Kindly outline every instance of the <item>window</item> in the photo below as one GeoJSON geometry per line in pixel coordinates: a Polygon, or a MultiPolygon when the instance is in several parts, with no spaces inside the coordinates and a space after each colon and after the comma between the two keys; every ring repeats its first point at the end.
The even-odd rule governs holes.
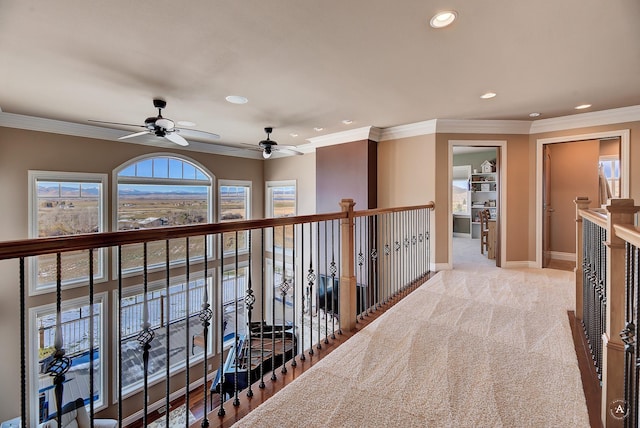
{"type": "Polygon", "coordinates": [[[452,210],[453,214],[464,215],[470,215],[469,192],[469,178],[471,170],[471,165],[453,166],[452,195],[452,210]]]}
{"type": "MultiPolygon", "coordinates": [[[[169,156],[157,156],[150,158],[144,158],[128,164],[116,171],[117,183],[117,213],[116,218],[117,230],[126,230],[173,226],[211,222],[211,191],[212,179],[202,168],[187,160],[169,156]]],[[[125,273],[140,269],[143,263],[143,247],[140,243],[123,247],[122,268],[125,273]]],[[[148,243],[147,255],[149,267],[160,266],[166,262],[165,244],[162,240],[148,243]]],[[[184,262],[186,255],[186,239],[170,241],[170,263],[184,262]]],[[[204,237],[189,238],[189,253],[192,260],[204,256],[204,237]]]]}
{"type": "Polygon", "coordinates": [[[240,336],[246,334],[246,324],[247,322],[245,310],[245,291],[248,286],[248,266],[242,266],[237,271],[233,268],[225,268],[222,280],[222,295],[224,310],[222,320],[224,329],[224,347],[231,346],[234,342],[234,337],[236,333],[240,336]],[[236,321],[237,323],[237,331],[236,328],[236,321]]]}
{"type": "MultiPolygon", "coordinates": [[[[211,295],[210,282],[202,278],[189,281],[188,288],[184,278],[170,286],[168,298],[164,281],[160,281],[149,284],[149,289],[146,296],[149,322],[155,334],[150,349],[148,379],[151,383],[163,379],[166,374],[166,350],[167,344],[166,327],[169,322],[171,349],[169,363],[171,373],[184,369],[186,359],[185,352],[191,352],[191,361],[201,359],[204,352],[202,348],[192,345],[192,337],[202,333],[203,328],[198,316],[203,304],[205,283],[208,288],[209,304],[211,304],[211,295]],[[186,338],[185,329],[187,321],[189,323],[190,337],[186,338]],[[189,309],[187,318],[187,292],[189,297],[189,309]]],[[[145,298],[142,287],[131,287],[123,297],[121,305],[122,314],[120,327],[122,352],[123,395],[129,395],[142,387],[144,375],[142,350],[137,339],[142,324],[145,298]]],[[[114,315],[117,320],[117,311],[114,315]]]]}
{"type": "MultiPolygon", "coordinates": [[[[245,220],[250,219],[250,194],[251,186],[250,182],[224,180],[220,180],[219,187],[219,196],[220,222],[245,220]]],[[[226,253],[231,253],[236,251],[236,232],[232,232],[223,234],[223,251],[226,253]]],[[[240,232],[238,235],[237,251],[244,252],[248,251],[248,236],[246,232],[240,232]]]]}
{"type": "MultiPolygon", "coordinates": [[[[35,171],[29,171],[30,213],[30,237],[48,237],[65,236],[105,231],[105,217],[106,174],[93,174],[35,171]]],[[[30,289],[32,293],[51,291],[55,290],[56,278],[56,254],[34,257],[30,263],[31,275],[30,289]]],[[[88,251],[74,251],[62,255],[62,285],[87,283],[89,274],[89,262],[88,251]]],[[[94,280],[105,279],[105,250],[94,251],[94,280]]]]}
{"type": "Polygon", "coordinates": [[[266,197],[267,205],[266,209],[267,217],[275,218],[278,217],[296,216],[296,181],[276,181],[274,182],[267,182],[266,187],[266,197]]]}
{"type": "MultiPolygon", "coordinates": [[[[61,319],[61,329],[65,356],[70,358],[71,366],[65,376],[63,405],[81,398],[88,404],[92,394],[88,389],[89,381],[89,364],[91,357],[91,343],[90,330],[91,316],[88,298],[62,302],[61,319]]],[[[53,358],[56,329],[56,311],[55,304],[30,309],[31,353],[31,391],[38,391],[30,396],[32,412],[31,419],[41,422],[54,417],[57,411],[53,379],[46,371],[53,358]]],[[[104,309],[106,302],[106,295],[102,293],[94,295],[93,316],[93,345],[94,387],[93,396],[95,409],[99,409],[105,405],[105,366],[103,358],[105,349],[104,320],[104,309]]]]}
{"type": "MultiPolygon", "coordinates": [[[[266,216],[272,218],[296,216],[296,181],[275,181],[266,183],[266,216]]],[[[288,226],[283,229],[283,227],[277,227],[273,228],[274,245],[276,251],[282,251],[283,243],[287,249],[293,248],[293,238],[294,230],[292,226],[288,226]]],[[[267,244],[268,248],[272,242],[272,236],[268,235],[267,244]]]]}
{"type": "Polygon", "coordinates": [[[600,156],[600,162],[601,171],[604,175],[609,186],[610,191],[613,198],[619,198],[621,194],[620,191],[620,162],[618,156],[600,156]]]}

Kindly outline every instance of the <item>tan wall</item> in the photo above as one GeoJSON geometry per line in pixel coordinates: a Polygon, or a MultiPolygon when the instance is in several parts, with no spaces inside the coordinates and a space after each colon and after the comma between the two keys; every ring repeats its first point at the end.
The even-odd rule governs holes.
{"type": "Polygon", "coordinates": [[[297,198],[297,215],[315,214],[316,210],[316,157],[315,152],[301,156],[293,156],[275,159],[271,159],[264,164],[264,181],[296,180],[297,198]]]}
{"type": "Polygon", "coordinates": [[[573,202],[578,195],[588,197],[593,201],[598,201],[598,168],[599,148],[600,144],[598,140],[590,140],[577,142],[550,144],[550,203],[553,210],[550,219],[550,252],[575,253],[575,203],[573,202]]]}
{"type": "MultiPolygon", "coordinates": [[[[640,204],[640,166],[640,136],[640,122],[631,122],[616,124],[566,130],[560,131],[535,134],[530,135],[531,149],[535,154],[537,140],[539,139],[560,137],[565,136],[569,137],[577,135],[621,130],[630,129],[630,181],[629,185],[630,191],[630,197],[636,201],[636,204],[640,204]]],[[[535,215],[535,207],[531,206],[532,214],[535,215]]]]}
{"type": "MultiPolygon", "coordinates": [[[[435,135],[426,135],[421,136],[378,142],[378,207],[383,208],[418,205],[434,201],[436,207],[435,212],[431,214],[431,261],[440,262],[433,256],[440,232],[435,226],[443,210],[438,204],[444,204],[447,199],[438,199],[436,192],[436,162],[435,135]]],[[[444,181],[449,180],[445,174],[444,181]]]]}
{"type": "MultiPolygon", "coordinates": [[[[197,161],[219,179],[249,180],[253,183],[252,200],[252,214],[254,218],[262,218],[264,210],[264,161],[206,154],[182,150],[163,149],[121,142],[106,141],[6,128],[0,128],[0,219],[0,241],[28,238],[28,170],[71,171],[109,174],[109,189],[112,194],[111,174],[114,168],[131,159],[141,155],[162,152],[178,153],[197,161]]],[[[17,261],[1,261],[0,266],[0,335],[7,346],[0,346],[0,379],[7,388],[0,392],[0,420],[6,420],[19,414],[19,396],[20,374],[18,265],[17,261]]],[[[99,285],[99,292],[108,291],[111,303],[111,291],[118,287],[114,280],[99,285]]],[[[43,296],[27,298],[27,307],[36,306],[44,300],[43,296]]],[[[152,397],[152,401],[163,398],[164,386],[160,384],[152,397]]],[[[184,382],[184,376],[179,374],[173,382],[173,386],[180,387],[184,382]]],[[[201,376],[201,371],[194,367],[192,371],[192,381],[201,376]]],[[[107,313],[107,329],[114,324],[110,318],[113,312],[109,309],[107,313]]],[[[78,294],[82,289],[75,289],[66,294],[65,299],[78,294]]],[[[133,398],[126,400],[134,407],[139,404],[140,400],[133,398]]],[[[109,402],[112,398],[112,382],[108,382],[109,402]]],[[[111,225],[111,207],[108,208],[109,225],[111,225]]],[[[111,370],[115,365],[109,362],[108,366],[111,370]]]]}
{"type": "MultiPolygon", "coordinates": [[[[529,241],[527,208],[529,204],[528,194],[530,187],[529,169],[532,163],[528,149],[528,135],[480,134],[437,134],[437,161],[435,181],[437,188],[437,196],[442,204],[448,202],[448,153],[450,140],[475,141],[506,141],[507,151],[507,160],[506,165],[500,165],[506,168],[506,196],[506,200],[501,202],[501,207],[506,208],[506,248],[501,250],[506,253],[506,261],[529,261],[528,241],[529,241]]],[[[446,263],[448,256],[448,237],[441,233],[437,241],[436,251],[437,263],[446,263]]],[[[443,209],[438,215],[437,220],[439,230],[444,228],[447,223],[447,210],[443,209]]]]}

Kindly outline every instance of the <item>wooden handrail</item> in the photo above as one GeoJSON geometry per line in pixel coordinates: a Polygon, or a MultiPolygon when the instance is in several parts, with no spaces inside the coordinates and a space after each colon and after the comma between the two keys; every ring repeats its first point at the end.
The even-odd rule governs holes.
{"type": "Polygon", "coordinates": [[[354,212],[354,217],[370,216],[390,213],[423,209],[435,210],[435,202],[431,201],[424,205],[411,206],[403,207],[389,208],[377,209],[373,209],[358,211],[354,212]]]}
{"type": "Polygon", "coordinates": [[[579,213],[582,217],[587,219],[601,227],[607,229],[607,218],[606,211],[601,209],[589,209],[587,210],[579,210],[579,213]]]}
{"type": "Polygon", "coordinates": [[[640,248],[640,227],[631,225],[624,225],[616,224],[614,226],[615,234],[620,238],[629,243],[633,245],[637,248],[640,248]]]}
{"type": "Polygon", "coordinates": [[[300,216],[225,222],[154,228],[139,230],[132,230],[83,234],[59,237],[37,238],[0,242],[0,260],[72,251],[83,250],[155,241],[249,230],[315,222],[335,220],[347,218],[347,213],[341,212],[300,216]]]}
{"type": "MultiPolygon", "coordinates": [[[[210,223],[109,232],[81,234],[69,236],[26,239],[0,242],[0,260],[2,260],[72,251],[92,249],[172,239],[258,229],[343,219],[348,217],[347,212],[335,212],[333,213],[262,219],[232,221],[220,223],[210,223]]],[[[355,217],[365,216],[421,209],[434,209],[434,203],[430,201],[427,205],[366,210],[354,212],[355,217]]]]}

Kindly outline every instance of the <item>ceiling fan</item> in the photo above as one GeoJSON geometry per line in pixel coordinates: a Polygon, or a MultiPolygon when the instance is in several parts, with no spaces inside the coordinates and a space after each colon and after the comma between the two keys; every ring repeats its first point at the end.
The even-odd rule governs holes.
{"type": "Polygon", "coordinates": [[[277,142],[270,139],[270,135],[273,131],[273,127],[265,127],[264,129],[267,134],[267,138],[259,142],[259,146],[262,151],[264,159],[269,159],[273,152],[279,151],[284,153],[288,153],[298,155],[303,155],[303,153],[297,150],[295,146],[290,146],[278,145],[277,142]]]}
{"type": "Polygon", "coordinates": [[[187,135],[200,136],[206,138],[220,139],[219,135],[202,131],[198,131],[189,129],[183,129],[175,127],[175,123],[171,120],[162,116],[162,109],[166,107],[166,101],[161,99],[153,99],[153,106],[158,109],[158,116],[145,118],[144,125],[129,124],[94,120],[90,120],[91,122],[147,128],[143,131],[133,133],[117,138],[121,140],[136,137],[147,134],[154,135],[165,138],[170,141],[181,146],[186,146],[190,144],[180,133],[187,135]]]}

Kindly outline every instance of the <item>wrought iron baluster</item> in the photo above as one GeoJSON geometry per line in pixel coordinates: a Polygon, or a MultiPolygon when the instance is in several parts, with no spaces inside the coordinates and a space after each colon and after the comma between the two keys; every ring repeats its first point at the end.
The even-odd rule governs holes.
{"type": "MultiPolygon", "coordinates": [[[[186,424],[188,425],[190,402],[190,353],[187,349],[187,345],[191,337],[190,330],[191,299],[190,292],[190,243],[190,238],[186,236],[185,241],[185,275],[186,285],[185,302],[186,306],[185,327],[185,383],[186,387],[185,400],[185,416],[186,424]]],[[[169,346],[168,337],[167,339],[167,347],[169,346]]],[[[166,364],[170,364],[168,360],[166,364]]],[[[167,424],[168,422],[168,416],[167,418],[167,424]]]]}
{"type": "Polygon", "coordinates": [[[296,280],[295,282],[296,274],[296,225],[291,224],[292,232],[292,258],[291,256],[292,264],[292,268],[291,283],[293,290],[293,294],[291,299],[292,305],[292,353],[292,358],[291,367],[297,367],[296,356],[297,351],[296,347],[297,341],[296,318],[297,314],[296,307],[296,302],[295,298],[296,294],[295,290],[296,288],[296,280]]]}
{"type": "Polygon", "coordinates": [[[94,402],[95,391],[94,376],[94,337],[95,334],[94,329],[94,272],[93,255],[94,249],[89,249],[89,339],[89,388],[90,393],[89,410],[90,426],[93,428],[94,422],[94,413],[95,415],[94,402]]]}
{"type": "Polygon", "coordinates": [[[373,232],[372,241],[372,246],[370,254],[371,258],[374,296],[373,299],[375,303],[374,311],[380,308],[380,299],[379,280],[378,251],[377,253],[378,243],[378,239],[379,215],[376,214],[373,218],[373,224],[372,228],[373,232]]]}
{"type": "MultiPolygon", "coordinates": [[[[117,259],[118,281],[118,325],[119,329],[117,339],[118,367],[123,367],[122,340],[122,293],[123,289],[122,276],[122,247],[120,244],[117,248],[117,259]]],[[[122,388],[123,382],[123,370],[118,370],[118,426],[122,426],[123,414],[122,404],[123,400],[122,388]]]]}
{"type": "MultiPolygon", "coordinates": [[[[327,221],[324,221],[324,264],[325,274],[324,301],[324,314],[325,322],[324,341],[325,345],[329,343],[328,338],[328,296],[329,280],[330,278],[328,274],[329,271],[328,266],[328,241],[327,237],[328,231],[327,221]]],[[[332,291],[332,301],[333,299],[333,295],[336,291],[333,283],[331,283],[332,291]]]]}
{"type": "Polygon", "coordinates": [[[334,228],[335,220],[331,220],[331,258],[330,267],[331,281],[333,289],[332,296],[336,296],[331,301],[332,330],[331,338],[335,340],[335,322],[337,310],[334,306],[335,305],[334,301],[338,298],[338,306],[339,308],[340,291],[334,286],[337,284],[336,279],[337,268],[335,260],[335,230],[334,228]]]}
{"type": "MultiPolygon", "coordinates": [[[[291,286],[287,278],[286,271],[286,226],[282,226],[282,281],[279,286],[282,299],[282,363],[281,374],[287,374],[286,361],[286,302],[287,294],[291,286]]],[[[274,346],[274,353],[276,351],[274,346]]],[[[275,329],[274,331],[274,337],[275,335],[275,329]]]]}
{"type": "MultiPolygon", "coordinates": [[[[170,310],[170,240],[166,239],[165,242],[165,296],[166,308],[165,312],[166,316],[165,327],[166,344],[165,351],[165,359],[166,363],[165,372],[165,409],[170,409],[170,345],[169,347],[170,339],[170,320],[171,322],[170,310]]],[[[165,420],[165,427],[169,428],[169,422],[168,411],[165,420]]],[[[206,418],[206,392],[205,395],[205,420],[206,418]]]]}
{"type": "MultiPolygon", "coordinates": [[[[313,268],[313,224],[309,222],[309,267],[307,273],[307,293],[309,300],[309,305],[308,312],[310,317],[309,324],[309,340],[310,346],[308,351],[310,355],[314,355],[313,342],[313,306],[312,302],[314,286],[316,278],[316,275],[313,268]]],[[[316,303],[317,301],[317,291],[316,293],[316,303]]],[[[317,310],[317,303],[316,308],[317,310]]],[[[303,354],[304,357],[304,351],[303,354]]]]}
{"type": "Polygon", "coordinates": [[[26,357],[26,331],[27,327],[26,322],[26,300],[25,296],[26,292],[25,271],[25,258],[20,256],[19,263],[19,282],[20,304],[20,374],[21,388],[20,395],[21,417],[21,421],[24,421],[24,426],[30,426],[27,417],[27,402],[26,357]]]}
{"type": "MultiPolygon", "coordinates": [[[[319,289],[321,277],[320,269],[321,265],[320,260],[320,235],[321,237],[320,228],[320,222],[317,222],[317,237],[316,241],[317,245],[316,261],[317,261],[316,265],[318,268],[318,282],[316,288],[316,312],[318,320],[317,324],[318,328],[317,330],[318,340],[316,347],[318,349],[322,349],[321,340],[321,331],[320,308],[320,296],[319,289]]],[[[326,281],[325,283],[325,295],[326,293],[326,281]]]]}
{"type": "MultiPolygon", "coordinates": [[[[204,238],[204,285],[203,296],[201,310],[199,315],[199,319],[203,327],[203,349],[204,353],[203,368],[203,406],[204,410],[201,425],[202,428],[207,428],[209,425],[207,403],[208,381],[208,345],[210,320],[213,318],[213,312],[210,307],[209,300],[208,271],[208,238],[205,234],[204,238]]],[[[170,321],[169,310],[170,306],[168,289],[169,281],[167,281],[167,326],[170,321]]],[[[169,330],[167,327],[167,343],[169,343],[169,330]]],[[[189,422],[188,413],[187,415],[187,423],[189,422]]],[[[167,378],[167,388],[169,382],[167,378]]]]}
{"type": "Polygon", "coordinates": [[[253,394],[252,385],[253,381],[252,374],[252,337],[252,316],[253,306],[256,300],[252,286],[252,232],[250,229],[248,232],[248,287],[246,291],[245,300],[246,308],[248,313],[247,322],[248,347],[247,371],[248,387],[247,396],[252,398],[253,394]]]}
{"type": "Polygon", "coordinates": [[[224,332],[225,328],[224,311],[224,233],[218,234],[219,244],[220,266],[218,273],[218,296],[220,296],[220,308],[219,323],[220,327],[219,348],[220,359],[218,372],[219,392],[220,401],[218,413],[218,417],[222,417],[226,414],[224,407],[225,388],[224,375],[224,332]]]}
{"type": "MultiPolygon", "coordinates": [[[[356,261],[358,268],[357,277],[357,282],[363,282],[363,273],[364,257],[362,249],[363,245],[362,240],[363,229],[362,222],[362,217],[355,218],[355,227],[357,238],[358,251],[356,261]]],[[[356,294],[356,298],[359,299],[360,304],[359,317],[360,321],[364,319],[365,307],[366,307],[364,297],[365,299],[364,293],[360,293],[359,298],[356,294]]]]}
{"type": "MultiPolygon", "coordinates": [[[[239,328],[238,283],[239,261],[238,231],[235,231],[235,238],[234,243],[235,247],[234,256],[234,327],[234,347],[235,353],[234,376],[234,397],[233,406],[240,406],[238,381],[239,367],[242,363],[242,349],[239,348],[240,341],[239,334],[239,328]]],[[[250,373],[250,366],[249,368],[249,375],[250,373]]]]}
{"type": "Polygon", "coordinates": [[[270,284],[272,298],[271,301],[272,305],[271,336],[272,341],[271,354],[272,363],[271,366],[272,370],[271,375],[271,380],[273,381],[277,380],[276,371],[276,362],[275,357],[276,349],[276,345],[275,341],[276,335],[275,326],[276,328],[275,314],[276,310],[275,306],[276,298],[275,294],[276,292],[276,261],[275,242],[276,236],[275,227],[271,227],[272,239],[272,246],[271,250],[272,258],[272,275],[271,286],[270,284]]]}
{"type": "Polygon", "coordinates": [[[155,334],[150,327],[148,303],[148,265],[148,252],[147,241],[143,245],[143,297],[144,295],[141,329],[137,339],[143,351],[143,368],[144,372],[143,377],[143,425],[147,427],[148,409],[148,379],[149,357],[150,344],[153,339],[155,334]]]}
{"type": "Polygon", "coordinates": [[[261,278],[261,308],[260,331],[260,342],[261,350],[260,361],[262,362],[260,365],[260,379],[259,388],[263,390],[266,386],[264,380],[264,357],[265,353],[264,344],[264,335],[265,313],[266,309],[265,304],[265,284],[266,280],[265,257],[265,229],[261,229],[261,278]]]}
{"type": "Polygon", "coordinates": [[[308,287],[305,283],[304,277],[304,267],[305,253],[304,249],[305,245],[304,238],[304,226],[302,223],[300,227],[301,229],[301,256],[300,283],[301,284],[300,291],[300,296],[301,306],[300,310],[301,328],[301,345],[300,360],[303,361],[306,359],[305,353],[304,328],[305,328],[304,321],[306,312],[305,299],[308,292],[308,287]]]}

